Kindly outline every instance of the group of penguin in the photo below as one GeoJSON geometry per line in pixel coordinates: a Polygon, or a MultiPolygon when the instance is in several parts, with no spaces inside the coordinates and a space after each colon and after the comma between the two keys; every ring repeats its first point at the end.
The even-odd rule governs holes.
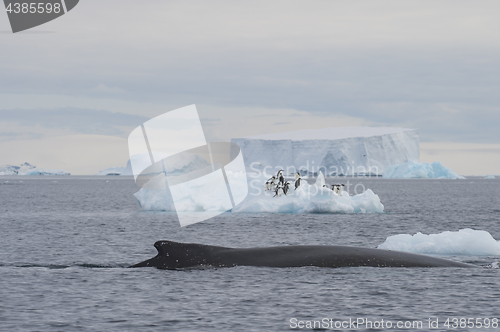
{"type": "MultiPolygon", "coordinates": [[[[333,190],[337,195],[342,196],[343,187],[345,187],[345,185],[343,184],[335,184],[331,185],[331,190],[333,190]]],[[[328,186],[326,184],[322,186],[328,188],[328,186]]]]}
{"type": "MultiPolygon", "coordinates": [[[[276,176],[273,175],[270,179],[267,180],[265,184],[266,190],[274,191],[275,195],[273,197],[281,196],[281,194],[287,195],[289,191],[291,182],[289,181],[285,181],[283,174],[284,170],[279,170],[276,176]]],[[[332,184],[331,188],[337,195],[342,196],[342,188],[346,185],[342,184],[332,184]]],[[[294,190],[296,190],[300,187],[301,181],[301,177],[298,171],[295,175],[295,186],[294,190]]],[[[328,187],[327,185],[323,185],[323,187],[328,187]]]]}
{"type": "MultiPolygon", "coordinates": [[[[274,191],[276,194],[272,197],[281,196],[281,194],[287,195],[290,188],[291,182],[289,181],[285,181],[283,174],[283,170],[279,170],[276,176],[273,175],[270,179],[267,180],[265,184],[266,190],[274,191]]],[[[301,178],[298,172],[295,175],[295,191],[300,186],[301,178]]]]}

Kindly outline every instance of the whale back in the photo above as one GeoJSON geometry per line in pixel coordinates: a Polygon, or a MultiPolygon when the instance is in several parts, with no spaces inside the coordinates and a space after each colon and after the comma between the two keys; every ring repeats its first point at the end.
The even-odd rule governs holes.
{"type": "Polygon", "coordinates": [[[157,241],[154,245],[158,252],[157,256],[156,256],[151,259],[132,266],[133,267],[146,267],[150,266],[162,269],[176,269],[201,265],[211,265],[214,263],[212,258],[213,252],[219,249],[225,249],[227,248],[199,244],[187,243],[180,243],[172,241],[157,241]]]}
{"type": "Polygon", "coordinates": [[[289,246],[258,248],[230,248],[188,243],[180,243],[169,241],[158,241],[154,245],[158,251],[158,255],[144,262],[137,264],[131,267],[156,267],[162,269],[178,269],[203,265],[219,267],[244,266],[289,267],[311,266],[324,267],[348,267],[361,266],[384,267],[474,267],[476,266],[429,256],[410,253],[377,249],[342,246],[289,246]]]}

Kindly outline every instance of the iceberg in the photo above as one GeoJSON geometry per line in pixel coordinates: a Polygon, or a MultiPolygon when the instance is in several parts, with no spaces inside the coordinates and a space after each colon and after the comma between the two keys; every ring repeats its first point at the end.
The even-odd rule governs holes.
{"type": "Polygon", "coordinates": [[[423,163],[412,161],[401,164],[393,165],[385,170],[382,176],[385,178],[397,178],[401,179],[418,178],[447,179],[465,179],[464,177],[457,174],[447,167],[443,166],[441,162],[434,162],[431,164],[427,163],[423,163]]]}
{"type": "Polygon", "coordinates": [[[18,168],[17,170],[16,166],[6,165],[2,165],[4,166],[0,166],[0,176],[3,175],[17,175],[18,173],[18,168]]]}
{"type": "Polygon", "coordinates": [[[252,178],[250,187],[252,188],[249,192],[247,199],[233,209],[232,212],[239,213],[295,213],[299,214],[306,213],[383,213],[384,207],[380,200],[379,196],[369,189],[361,194],[350,196],[348,192],[344,191],[339,196],[328,187],[324,187],[325,179],[321,171],[315,183],[311,185],[302,179],[300,187],[296,190],[291,188],[289,194],[278,197],[273,197],[275,193],[258,188],[258,184],[266,182],[263,178],[252,178]]]}
{"type": "MultiPolygon", "coordinates": [[[[266,191],[263,185],[267,179],[261,176],[249,177],[242,173],[233,175],[244,185],[247,180],[250,189],[247,198],[231,209],[221,204],[215,198],[213,202],[202,202],[196,199],[195,192],[200,191],[211,190],[211,183],[200,184],[192,190],[192,195],[186,194],[179,212],[229,211],[233,213],[337,213],[383,213],[384,207],[380,200],[379,196],[369,189],[360,194],[351,196],[345,191],[339,196],[327,187],[323,187],[325,179],[321,171],[315,184],[310,185],[303,179],[300,187],[295,191],[292,187],[288,194],[273,198],[274,192],[266,191]]],[[[175,211],[172,199],[168,191],[142,188],[134,195],[143,210],[164,211],[175,211]]]]}
{"type": "MultiPolygon", "coordinates": [[[[183,174],[208,166],[210,164],[204,159],[195,155],[184,154],[177,157],[171,157],[168,164],[165,164],[165,174],[168,176],[183,174]]],[[[126,167],[114,167],[105,169],[98,172],[96,176],[116,175],[127,176],[134,176],[131,164],[132,161],[139,165],[150,165],[150,154],[138,154],[131,157],[131,158],[127,163],[126,167]]],[[[155,158],[160,159],[165,156],[160,153],[153,153],[155,158]]]]}
{"type": "Polygon", "coordinates": [[[500,243],[493,238],[489,232],[482,230],[475,230],[467,228],[468,229],[462,229],[457,232],[447,231],[437,234],[431,234],[427,235],[419,232],[415,235],[405,234],[394,235],[389,237],[381,244],[377,248],[382,249],[395,250],[422,254],[439,255],[476,256],[500,256],[500,243]]]}
{"type": "Polygon", "coordinates": [[[67,176],[71,175],[70,173],[63,170],[53,170],[41,168],[35,168],[30,170],[25,173],[19,173],[19,175],[43,175],[62,176],[67,176]]]}
{"type": "Polygon", "coordinates": [[[334,127],[326,128],[237,138],[233,138],[231,142],[239,145],[242,150],[247,170],[259,172],[272,169],[271,174],[280,169],[284,169],[286,174],[292,174],[298,171],[302,174],[316,175],[321,171],[328,176],[343,175],[381,175],[389,166],[419,160],[419,136],[417,130],[401,128],[367,127],[334,127]]]}
{"type": "Polygon", "coordinates": [[[20,165],[6,165],[0,166],[0,175],[16,175],[23,174],[30,170],[35,168],[36,167],[32,165],[27,162],[24,163],[20,165]]]}
{"type": "MultiPolygon", "coordinates": [[[[185,187],[175,192],[176,198],[176,206],[174,203],[170,189],[167,183],[161,183],[164,179],[162,173],[151,180],[134,195],[142,209],[148,211],[165,211],[181,213],[188,212],[224,212],[229,210],[233,207],[224,200],[219,199],[227,194],[227,188],[225,184],[222,187],[214,176],[203,176],[198,178],[194,181],[190,181],[190,187],[185,187]],[[207,199],[206,193],[211,193],[211,199],[207,199]]],[[[232,182],[231,186],[247,186],[247,180],[246,173],[240,172],[231,172],[227,171],[227,176],[231,178],[232,182]]],[[[177,175],[178,179],[184,177],[184,175],[177,175]]]]}
{"type": "Polygon", "coordinates": [[[497,178],[493,175],[488,175],[483,179],[494,179],[497,178]]]}
{"type": "Polygon", "coordinates": [[[99,176],[106,176],[111,175],[120,176],[132,176],[133,174],[131,166],[130,159],[127,163],[126,167],[114,167],[108,168],[101,170],[96,174],[94,175],[99,176]]]}
{"type": "Polygon", "coordinates": [[[0,175],[71,175],[67,172],[62,170],[52,170],[41,168],[37,168],[36,166],[32,165],[26,162],[18,166],[16,165],[10,165],[0,166],[0,175]]]}

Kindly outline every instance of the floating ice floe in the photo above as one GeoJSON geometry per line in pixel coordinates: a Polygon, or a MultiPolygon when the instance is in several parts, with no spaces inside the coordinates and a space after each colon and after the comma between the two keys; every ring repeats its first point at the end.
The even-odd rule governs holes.
{"type": "MultiPolygon", "coordinates": [[[[176,212],[185,212],[226,211],[230,210],[234,213],[382,213],[385,209],[379,197],[369,189],[360,194],[350,196],[348,192],[343,191],[341,196],[333,192],[330,188],[325,187],[325,178],[321,172],[316,181],[312,186],[303,179],[299,188],[294,190],[293,180],[288,195],[282,195],[276,198],[274,192],[265,190],[264,183],[267,179],[262,177],[248,177],[249,192],[247,198],[241,203],[233,208],[221,204],[216,192],[213,201],[201,201],[197,199],[197,193],[214,189],[209,181],[199,184],[185,191],[181,204],[176,204],[181,209],[176,212]]],[[[168,191],[142,188],[134,195],[143,210],[170,211],[175,211],[172,199],[168,191]]],[[[233,177],[240,180],[242,186],[247,179],[245,174],[235,175],[233,177]]]]}
{"type": "Polygon", "coordinates": [[[457,174],[447,167],[443,166],[441,162],[426,163],[422,163],[413,161],[410,161],[403,164],[393,165],[386,169],[383,173],[383,178],[397,178],[401,179],[416,178],[424,178],[447,179],[464,179],[464,177],[457,174]]]}
{"type": "Polygon", "coordinates": [[[405,234],[401,234],[388,237],[383,243],[378,246],[379,249],[395,250],[422,254],[472,256],[500,256],[500,243],[493,238],[489,232],[481,230],[468,229],[462,229],[456,232],[447,231],[437,234],[431,234],[427,235],[419,232],[415,235],[405,234]]]}
{"type": "Polygon", "coordinates": [[[497,178],[493,175],[488,175],[484,178],[487,179],[494,179],[497,178]]]}

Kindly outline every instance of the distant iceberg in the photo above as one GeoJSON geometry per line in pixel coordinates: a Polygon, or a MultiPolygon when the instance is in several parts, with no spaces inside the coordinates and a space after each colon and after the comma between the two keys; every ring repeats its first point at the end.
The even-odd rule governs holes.
{"type": "Polygon", "coordinates": [[[10,165],[0,166],[0,175],[71,175],[67,172],[62,170],[52,170],[41,168],[37,168],[36,166],[32,165],[27,162],[20,165],[10,165]]]}
{"type": "MultiPolygon", "coordinates": [[[[177,158],[173,157],[169,158],[169,163],[164,164],[166,175],[173,175],[187,173],[193,170],[205,167],[209,165],[207,161],[198,156],[192,155],[182,155],[177,158]]],[[[134,175],[131,165],[131,159],[127,163],[126,167],[114,167],[105,169],[100,171],[94,175],[100,176],[113,175],[130,176],[134,175]]],[[[138,154],[131,157],[136,164],[150,165],[150,154],[138,154]]],[[[160,153],[153,153],[155,158],[161,159],[164,156],[160,153]]]]}
{"type": "Polygon", "coordinates": [[[480,256],[500,256],[500,243],[493,238],[489,232],[482,230],[462,229],[457,232],[446,231],[438,234],[431,234],[427,235],[419,232],[415,235],[405,234],[401,234],[388,237],[384,242],[377,247],[380,249],[395,250],[422,254],[441,255],[480,256]]]}
{"type": "Polygon", "coordinates": [[[101,170],[96,174],[94,175],[98,176],[117,175],[125,176],[129,176],[133,175],[131,167],[130,160],[129,160],[126,167],[113,167],[101,170]]]}
{"type": "MultiPolygon", "coordinates": [[[[248,177],[249,187],[249,193],[246,199],[230,211],[234,213],[383,213],[384,207],[380,200],[379,196],[369,189],[362,193],[352,196],[344,191],[340,197],[330,189],[322,186],[326,183],[321,171],[315,184],[310,185],[304,178],[301,182],[301,186],[295,191],[292,183],[289,194],[273,198],[274,192],[264,191],[264,182],[268,179],[262,178],[248,177]]],[[[134,195],[143,210],[175,211],[172,200],[164,190],[158,190],[142,188],[134,195]]],[[[222,206],[214,200],[214,204],[207,202],[198,202],[195,195],[187,195],[180,212],[228,211],[227,206],[222,206]]],[[[209,184],[205,187],[201,186],[194,189],[201,191],[210,190],[209,184]]],[[[242,176],[242,180],[247,178],[242,176]]]]}
{"type": "Polygon", "coordinates": [[[494,179],[497,178],[493,175],[488,175],[483,179],[494,179]]]}
{"type": "Polygon", "coordinates": [[[27,162],[24,163],[20,165],[6,165],[0,166],[0,175],[20,175],[25,173],[30,170],[35,168],[36,167],[32,165],[27,162]]]}
{"type": "Polygon", "coordinates": [[[13,169],[10,165],[2,165],[4,166],[0,166],[0,176],[5,175],[15,175],[17,174],[17,170],[13,169]]]}
{"type": "Polygon", "coordinates": [[[70,173],[63,170],[53,170],[41,168],[34,168],[25,173],[19,173],[19,175],[48,175],[63,176],[67,176],[71,175],[70,173]]]}
{"type": "Polygon", "coordinates": [[[331,127],[327,128],[270,134],[237,138],[233,138],[231,142],[238,144],[242,151],[247,171],[260,172],[266,169],[271,169],[275,172],[283,168],[286,174],[298,173],[316,176],[320,171],[327,176],[352,175],[382,175],[383,171],[392,165],[419,160],[419,135],[417,130],[401,128],[369,127],[331,127]]]}
{"type": "Polygon", "coordinates": [[[397,178],[401,179],[418,178],[448,179],[465,179],[464,177],[457,174],[447,167],[443,166],[441,162],[434,162],[431,164],[427,163],[423,163],[412,161],[410,161],[403,164],[393,165],[386,169],[383,173],[383,178],[397,178]]]}

